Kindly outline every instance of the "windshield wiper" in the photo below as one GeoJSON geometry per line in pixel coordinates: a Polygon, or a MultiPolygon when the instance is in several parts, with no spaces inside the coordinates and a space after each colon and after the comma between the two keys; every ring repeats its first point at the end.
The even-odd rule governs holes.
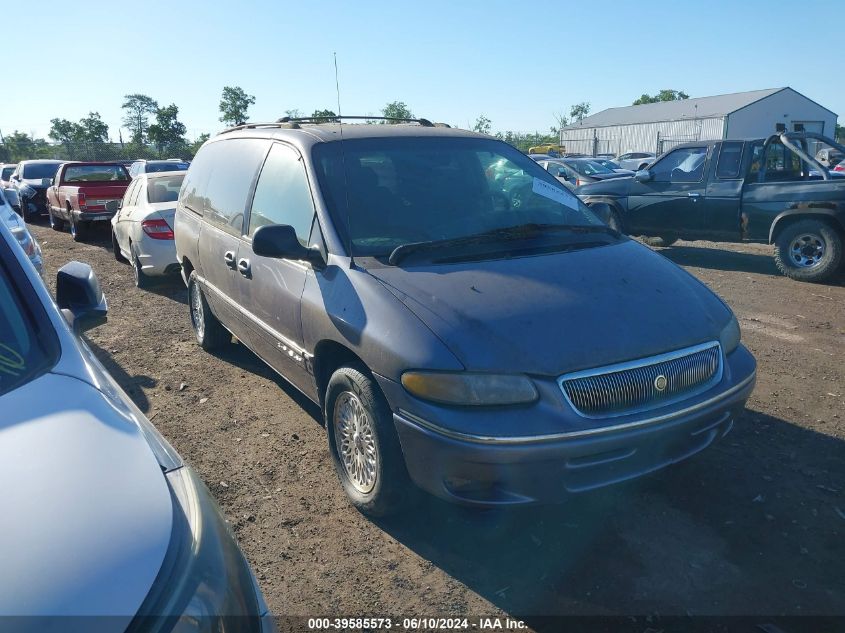
{"type": "Polygon", "coordinates": [[[615,236],[619,235],[618,231],[605,225],[578,225],[543,223],[527,223],[508,227],[500,228],[456,238],[416,242],[403,244],[397,247],[391,252],[388,261],[391,265],[396,265],[409,255],[420,251],[447,247],[464,244],[485,243],[502,239],[507,240],[533,237],[538,234],[554,232],[564,232],[584,234],[589,233],[607,233],[615,236]]]}

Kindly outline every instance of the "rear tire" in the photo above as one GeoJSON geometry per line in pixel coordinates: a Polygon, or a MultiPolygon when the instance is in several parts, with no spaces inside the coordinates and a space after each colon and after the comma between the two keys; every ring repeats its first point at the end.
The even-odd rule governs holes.
{"type": "Polygon", "coordinates": [[[642,241],[646,244],[653,247],[667,247],[673,244],[678,241],[678,238],[669,237],[663,236],[643,236],[642,241]]]}
{"type": "Polygon", "coordinates": [[[325,397],[324,414],[328,441],[333,463],[342,486],[351,504],[363,514],[374,517],[386,516],[401,511],[415,492],[409,478],[389,405],[367,369],[359,364],[338,368],[330,378],[325,397]]]}
{"type": "Polygon", "coordinates": [[[55,217],[52,211],[52,208],[48,207],[48,216],[49,224],[52,230],[60,232],[65,230],[65,222],[62,220],[55,217]]]}
{"type": "Polygon", "coordinates": [[[71,236],[74,242],[83,242],[87,236],[87,227],[81,222],[77,221],[74,217],[73,212],[69,210],[69,220],[68,222],[71,236]]]}
{"type": "Polygon", "coordinates": [[[809,282],[824,282],[835,276],[840,270],[843,260],[843,238],[833,227],[819,220],[808,219],[795,222],[782,230],[775,241],[773,256],[778,269],[786,276],[795,280],[809,282]]]}
{"type": "Polygon", "coordinates": [[[133,275],[135,286],[140,289],[148,289],[152,284],[152,279],[147,275],[143,271],[139,256],[131,248],[131,254],[132,258],[131,263],[133,270],[133,275]]]}
{"type": "Polygon", "coordinates": [[[130,262],[122,255],[119,244],[115,233],[113,229],[111,234],[112,240],[112,248],[115,259],[119,262],[128,264],[130,262]]]}
{"type": "Polygon", "coordinates": [[[231,342],[231,335],[211,311],[197,280],[197,274],[194,270],[190,275],[188,283],[189,307],[192,327],[198,345],[206,351],[211,351],[231,342]]]}

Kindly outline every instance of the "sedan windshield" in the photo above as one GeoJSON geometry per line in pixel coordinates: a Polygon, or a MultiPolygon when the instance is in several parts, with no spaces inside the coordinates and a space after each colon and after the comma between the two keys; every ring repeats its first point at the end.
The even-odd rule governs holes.
{"type": "Polygon", "coordinates": [[[23,165],[22,178],[36,180],[46,178],[53,178],[59,165],[62,164],[59,162],[51,162],[47,163],[31,163],[23,165]]]}
{"type": "MultiPolygon", "coordinates": [[[[353,255],[387,256],[400,246],[415,243],[462,239],[482,235],[512,239],[513,235],[505,230],[515,227],[551,227],[555,226],[604,228],[603,223],[573,194],[535,162],[506,143],[493,140],[470,138],[370,138],[318,144],[312,150],[318,178],[336,228],[347,245],[351,242],[353,255]]],[[[518,236],[537,235],[535,231],[517,232],[518,236]]]]}

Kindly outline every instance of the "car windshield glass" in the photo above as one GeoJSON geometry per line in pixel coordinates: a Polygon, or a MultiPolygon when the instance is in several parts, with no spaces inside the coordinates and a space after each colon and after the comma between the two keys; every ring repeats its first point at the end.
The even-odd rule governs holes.
{"type": "Polygon", "coordinates": [[[60,163],[31,163],[23,166],[22,174],[22,178],[36,180],[46,178],[53,178],[60,163]]]}
{"type": "Polygon", "coordinates": [[[173,161],[171,162],[157,162],[147,163],[144,171],[147,173],[155,173],[171,171],[185,171],[189,168],[189,163],[177,162],[173,161]]]}
{"type": "Polygon", "coordinates": [[[66,166],[63,181],[68,183],[75,182],[91,182],[124,181],[129,180],[128,174],[122,165],[115,164],[111,165],[78,165],[66,166]]]}
{"type": "Polygon", "coordinates": [[[369,138],[317,144],[312,151],[322,191],[335,225],[346,245],[351,241],[353,255],[387,256],[398,246],[416,242],[452,240],[528,224],[540,225],[603,226],[602,222],[573,194],[535,162],[511,146],[499,141],[473,138],[424,138],[403,136],[398,138],[369,138]]]}
{"type": "Polygon", "coordinates": [[[39,310],[40,306],[30,297],[21,296],[20,288],[13,281],[10,266],[19,266],[4,240],[0,236],[0,395],[32,380],[56,362],[58,356],[55,336],[45,315],[39,310]]]}
{"type": "Polygon", "coordinates": [[[587,176],[592,176],[598,174],[609,174],[613,173],[611,170],[592,160],[585,160],[581,161],[573,161],[566,164],[580,174],[587,176]]]}
{"type": "Polygon", "coordinates": [[[150,203],[156,203],[175,202],[178,198],[179,191],[184,178],[183,174],[170,176],[158,177],[148,182],[147,187],[148,199],[150,203]]]}
{"type": "Polygon", "coordinates": [[[8,167],[4,167],[0,173],[0,180],[8,181],[15,168],[13,165],[8,167]]]}

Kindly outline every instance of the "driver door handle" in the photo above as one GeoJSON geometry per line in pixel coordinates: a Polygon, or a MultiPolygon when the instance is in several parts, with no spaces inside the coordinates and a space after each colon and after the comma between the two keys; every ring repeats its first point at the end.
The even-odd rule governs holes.
{"type": "Polygon", "coordinates": [[[242,258],[237,262],[237,269],[244,277],[249,277],[251,269],[250,262],[248,259],[242,258]]]}
{"type": "Polygon", "coordinates": [[[223,256],[223,260],[227,267],[234,269],[235,267],[235,253],[232,251],[226,251],[223,256]]]}
{"type": "Polygon", "coordinates": [[[690,192],[686,195],[688,195],[688,197],[694,200],[699,199],[701,196],[701,194],[697,192],[690,192]]]}

